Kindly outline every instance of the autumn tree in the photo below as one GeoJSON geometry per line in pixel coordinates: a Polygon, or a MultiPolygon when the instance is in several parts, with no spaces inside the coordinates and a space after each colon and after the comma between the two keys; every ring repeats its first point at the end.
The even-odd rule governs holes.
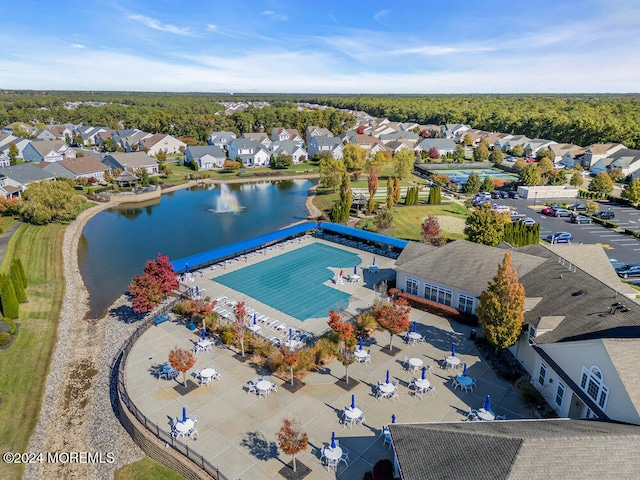
{"type": "Polygon", "coordinates": [[[593,214],[599,212],[599,208],[600,208],[598,203],[593,201],[587,201],[586,206],[586,213],[589,214],[593,214]]]}
{"type": "Polygon", "coordinates": [[[622,198],[627,200],[634,205],[640,204],[640,178],[636,178],[626,185],[621,194],[622,198]]]}
{"type": "Polygon", "coordinates": [[[400,200],[401,194],[400,181],[398,177],[394,177],[393,199],[393,203],[397,205],[400,200]]]}
{"type": "Polygon", "coordinates": [[[144,274],[150,276],[155,279],[162,293],[167,294],[179,288],[179,283],[174,271],[173,265],[169,264],[169,257],[165,256],[158,252],[156,261],[151,260],[146,263],[144,269],[144,274]]]}
{"type": "Polygon", "coordinates": [[[161,302],[166,298],[167,294],[178,288],[179,284],[172,266],[168,261],[168,257],[158,253],[157,260],[151,260],[146,263],[143,275],[136,275],[129,286],[129,293],[133,296],[132,305],[134,312],[139,313],[145,313],[151,311],[161,302]]]}
{"type": "Polygon", "coordinates": [[[396,173],[399,178],[402,179],[409,175],[413,169],[415,161],[415,154],[412,150],[406,149],[402,149],[393,155],[393,162],[396,173]]]}
{"type": "Polygon", "coordinates": [[[468,239],[473,242],[493,246],[495,246],[503,240],[505,225],[510,221],[509,214],[498,212],[492,208],[490,204],[482,204],[467,218],[464,232],[468,239]]]}
{"type": "Polygon", "coordinates": [[[387,193],[386,202],[387,208],[390,212],[393,207],[394,205],[394,200],[395,196],[394,191],[395,185],[392,177],[388,177],[387,180],[387,193]]]}
{"type": "Polygon", "coordinates": [[[536,157],[537,160],[540,161],[544,158],[548,158],[551,162],[551,159],[555,158],[555,155],[549,148],[545,147],[546,148],[542,148],[537,152],[536,157]]]}
{"type": "Polygon", "coordinates": [[[536,164],[541,173],[543,174],[551,172],[554,168],[553,162],[547,157],[542,157],[536,164]]]}
{"type": "Polygon", "coordinates": [[[281,345],[280,350],[284,364],[290,368],[290,374],[291,378],[290,380],[292,387],[294,384],[294,373],[293,369],[300,359],[300,352],[297,350],[292,348],[285,345],[281,345]]]}
{"type": "Polygon", "coordinates": [[[428,244],[432,244],[433,240],[440,237],[441,229],[437,217],[434,215],[430,215],[423,220],[422,227],[422,238],[424,243],[428,244]]]}
{"type": "Polygon", "coordinates": [[[342,162],[331,157],[321,159],[320,164],[320,181],[325,187],[333,189],[335,191],[340,184],[346,169],[342,162]]]}
{"type": "Polygon", "coordinates": [[[380,327],[390,333],[390,337],[389,350],[392,350],[392,340],[393,336],[409,330],[409,316],[411,309],[407,301],[403,298],[399,298],[393,303],[387,303],[379,306],[376,312],[376,319],[380,327]]]}
{"type": "Polygon", "coordinates": [[[613,182],[610,176],[605,172],[601,172],[594,177],[591,181],[588,187],[588,190],[594,192],[604,194],[609,194],[613,192],[613,182]]]}
{"type": "Polygon", "coordinates": [[[428,152],[428,155],[430,159],[439,159],[441,155],[437,147],[434,146],[430,148],[428,152]]]}
{"type": "Polygon", "coordinates": [[[579,171],[575,171],[572,175],[570,179],[570,185],[576,187],[580,187],[582,186],[584,181],[584,177],[582,175],[579,171]]]}
{"type": "Polygon", "coordinates": [[[186,388],[186,372],[192,368],[195,364],[195,357],[193,352],[189,350],[180,348],[176,346],[170,351],[169,356],[169,364],[179,372],[183,374],[183,384],[186,388]]]}
{"type": "Polygon", "coordinates": [[[524,319],[524,313],[525,291],[523,285],[519,283],[516,270],[512,266],[512,257],[509,252],[505,252],[503,260],[498,268],[497,274],[488,285],[486,290],[481,293],[476,311],[485,332],[485,336],[491,345],[497,349],[504,349],[514,344],[520,335],[524,319]]]}
{"type": "Polygon", "coordinates": [[[244,301],[242,301],[237,303],[234,307],[235,326],[234,330],[235,336],[239,339],[241,347],[241,356],[244,357],[245,322],[245,318],[247,314],[247,312],[244,301]]]}
{"type": "Polygon", "coordinates": [[[367,206],[367,211],[371,212],[375,209],[375,204],[374,197],[377,191],[378,187],[378,176],[376,170],[374,166],[372,166],[369,171],[368,184],[369,198],[367,206]]]}
{"type": "Polygon", "coordinates": [[[367,157],[367,151],[363,149],[363,148],[356,144],[348,144],[344,146],[343,155],[343,161],[345,168],[349,171],[361,170],[365,165],[367,157]]]}
{"type": "Polygon", "coordinates": [[[308,445],[308,436],[306,432],[303,432],[300,422],[297,420],[285,418],[282,426],[276,435],[280,449],[286,454],[292,456],[293,466],[293,472],[296,472],[296,455],[301,452],[307,449],[308,445]]]}
{"type": "Polygon", "coordinates": [[[623,179],[624,179],[625,175],[621,167],[615,167],[611,168],[608,172],[608,174],[611,178],[613,182],[619,182],[623,179]]]}
{"type": "Polygon", "coordinates": [[[68,181],[42,181],[42,182],[30,182],[23,194],[25,201],[22,205],[22,209],[21,214],[26,222],[38,225],[47,224],[53,222],[68,222],[74,219],[80,213],[82,206],[82,198],[74,193],[73,186],[68,181]]]}
{"type": "Polygon", "coordinates": [[[473,154],[474,161],[479,162],[485,162],[487,161],[489,157],[489,153],[488,149],[485,145],[481,143],[474,149],[473,154]]]}
{"type": "Polygon", "coordinates": [[[540,169],[534,164],[528,164],[520,170],[519,174],[519,178],[521,183],[526,186],[533,186],[538,185],[542,182],[542,177],[540,169]]]}
{"type": "Polygon", "coordinates": [[[503,153],[500,149],[496,148],[492,150],[489,156],[489,161],[494,163],[498,165],[502,164],[504,160],[504,155],[503,153]]]}

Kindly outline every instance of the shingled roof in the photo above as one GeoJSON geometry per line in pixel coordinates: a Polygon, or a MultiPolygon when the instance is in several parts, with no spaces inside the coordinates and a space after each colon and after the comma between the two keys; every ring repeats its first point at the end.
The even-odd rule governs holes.
{"type": "Polygon", "coordinates": [[[596,479],[607,479],[636,478],[640,468],[640,427],[625,424],[588,420],[553,419],[549,420],[523,420],[488,422],[429,423],[421,424],[393,424],[389,427],[402,479],[408,480],[451,479],[499,480],[567,478],[596,479]]]}

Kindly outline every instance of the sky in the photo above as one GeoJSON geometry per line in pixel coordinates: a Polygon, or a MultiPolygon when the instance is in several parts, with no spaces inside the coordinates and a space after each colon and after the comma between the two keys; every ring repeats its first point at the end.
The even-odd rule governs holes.
{"type": "Polygon", "coordinates": [[[359,93],[637,93],[640,89],[640,0],[485,0],[449,2],[440,0],[368,1],[352,0],[237,0],[233,2],[218,0],[66,0],[62,2],[23,0],[12,3],[11,14],[0,16],[0,89],[208,92],[359,93]]]}

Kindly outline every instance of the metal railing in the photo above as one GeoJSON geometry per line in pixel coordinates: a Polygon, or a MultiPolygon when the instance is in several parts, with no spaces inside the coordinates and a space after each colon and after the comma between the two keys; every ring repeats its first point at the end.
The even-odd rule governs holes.
{"type": "Polygon", "coordinates": [[[196,452],[186,444],[173,437],[170,432],[166,432],[161,427],[150,420],[140,411],[128,395],[125,383],[125,372],[126,362],[128,355],[138,338],[149,328],[153,325],[153,318],[160,314],[168,312],[177,300],[177,299],[162,307],[160,310],[154,311],[153,315],[146,318],[143,322],[124,343],[120,350],[114,359],[113,366],[118,366],[117,381],[117,393],[120,399],[130,412],[144,427],[161,441],[170,446],[175,450],[183,455],[200,467],[206,472],[218,480],[228,480],[218,469],[218,467],[213,465],[202,456],[196,452]]]}

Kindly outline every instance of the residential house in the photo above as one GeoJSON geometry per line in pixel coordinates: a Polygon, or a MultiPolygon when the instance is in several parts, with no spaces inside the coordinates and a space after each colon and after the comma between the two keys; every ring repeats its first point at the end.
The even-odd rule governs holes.
{"type": "Polygon", "coordinates": [[[99,181],[104,180],[104,173],[109,171],[109,167],[92,156],[68,159],[55,162],[42,162],[41,167],[44,170],[52,174],[56,177],[60,177],[76,179],[81,178],[94,178],[99,181]]]}
{"type": "Polygon", "coordinates": [[[444,156],[448,154],[453,154],[456,149],[456,143],[452,139],[448,138],[426,138],[420,142],[415,148],[416,153],[419,153],[423,151],[429,152],[430,149],[435,147],[439,151],[440,156],[444,156]]]}
{"type": "Polygon", "coordinates": [[[0,151],[0,167],[10,166],[10,156],[6,153],[2,151],[0,151]]]}
{"type": "Polygon", "coordinates": [[[298,142],[291,140],[283,140],[281,141],[274,141],[268,150],[276,157],[282,154],[288,155],[292,159],[293,163],[299,163],[308,160],[308,153],[298,142]]]}
{"type": "Polygon", "coordinates": [[[419,128],[418,124],[414,122],[402,122],[398,124],[399,129],[406,132],[411,132],[417,128],[419,128]]]}
{"type": "Polygon", "coordinates": [[[489,132],[481,130],[471,130],[466,132],[463,136],[459,137],[459,142],[462,143],[464,139],[468,136],[470,137],[472,143],[471,146],[474,147],[478,146],[481,140],[489,135],[489,132]]]}
{"type": "Polygon", "coordinates": [[[226,152],[229,144],[233,139],[237,138],[235,133],[226,131],[222,131],[218,132],[213,132],[209,135],[208,144],[216,146],[226,152]]]}
{"type": "MultiPolygon", "coordinates": [[[[526,370],[547,401],[561,417],[580,418],[594,418],[640,424],[640,384],[634,364],[635,353],[640,346],[640,305],[634,301],[637,292],[620,281],[602,248],[598,245],[551,245],[536,244],[511,250],[513,265],[525,290],[525,332],[510,350],[526,370]]],[[[439,248],[410,242],[396,261],[396,281],[398,287],[406,292],[471,313],[475,312],[480,294],[495,274],[505,252],[503,248],[491,247],[464,241],[456,241],[439,248]]]]}
{"type": "Polygon", "coordinates": [[[599,160],[607,157],[619,150],[626,148],[622,143],[602,143],[589,145],[586,149],[582,157],[582,166],[586,169],[591,170],[591,167],[599,160]]]}
{"type": "Polygon", "coordinates": [[[146,151],[149,156],[156,156],[161,150],[166,154],[173,154],[182,153],[187,147],[186,143],[170,135],[164,134],[152,134],[154,135],[146,136],[139,141],[140,148],[146,151]]]}
{"type": "Polygon", "coordinates": [[[0,195],[5,198],[12,197],[20,197],[22,192],[31,183],[46,180],[53,180],[56,178],[51,173],[44,171],[31,163],[26,163],[17,165],[4,167],[0,167],[0,195]]]}
{"type": "Polygon", "coordinates": [[[257,133],[242,133],[241,138],[249,139],[256,141],[261,144],[268,149],[272,142],[268,135],[262,131],[257,133]]]}
{"type": "Polygon", "coordinates": [[[609,171],[611,167],[609,166],[613,163],[614,159],[613,157],[605,157],[599,159],[591,164],[590,170],[593,175],[596,175],[600,173],[609,171]]]}
{"type": "Polygon", "coordinates": [[[0,151],[8,155],[11,144],[13,144],[17,147],[18,151],[18,157],[23,159],[23,154],[24,150],[32,141],[31,139],[27,139],[19,137],[9,134],[0,135],[0,151]]]}
{"type": "Polygon", "coordinates": [[[123,129],[119,130],[116,130],[111,133],[111,138],[117,146],[125,150],[125,152],[129,152],[136,151],[139,147],[141,139],[151,136],[151,134],[137,129],[123,129]]]}
{"type": "Polygon", "coordinates": [[[378,138],[382,135],[397,132],[400,130],[395,125],[390,122],[387,123],[380,124],[373,128],[368,135],[378,138]]]}
{"type": "Polygon", "coordinates": [[[308,152],[309,158],[313,158],[316,154],[329,153],[335,159],[342,159],[344,150],[342,141],[339,137],[319,136],[314,136],[308,143],[308,152]]]}
{"type": "Polygon", "coordinates": [[[366,151],[371,155],[373,155],[380,151],[384,152],[386,149],[384,145],[378,138],[372,136],[366,135],[357,134],[347,137],[347,141],[344,143],[352,144],[356,144],[366,151]]]}
{"type": "Polygon", "coordinates": [[[561,165],[564,156],[567,152],[571,152],[582,148],[576,145],[565,143],[551,143],[547,148],[553,153],[553,158],[550,158],[555,166],[561,165]]]}
{"type": "Polygon", "coordinates": [[[582,147],[576,147],[569,150],[564,153],[560,162],[563,165],[568,168],[572,168],[583,165],[583,158],[586,148],[582,147]]]}
{"type": "Polygon", "coordinates": [[[38,129],[32,125],[27,124],[23,122],[14,122],[4,127],[0,133],[7,134],[13,134],[17,135],[23,132],[28,136],[34,136],[38,134],[38,129]]]}
{"type": "Polygon", "coordinates": [[[405,139],[401,139],[399,140],[390,141],[385,144],[386,149],[394,154],[398,153],[400,151],[405,149],[413,151],[415,147],[415,143],[409,140],[405,139]]]}
{"type": "Polygon", "coordinates": [[[508,151],[513,150],[516,146],[520,146],[524,149],[527,143],[528,143],[532,140],[524,135],[514,135],[505,142],[503,150],[508,151]]]}
{"type": "Polygon", "coordinates": [[[470,125],[462,124],[446,124],[442,133],[444,138],[451,139],[455,141],[459,141],[459,139],[464,137],[468,132],[472,130],[470,125]]]}
{"type": "MultiPolygon", "coordinates": [[[[39,140],[48,141],[60,139],[50,128],[46,128],[36,136],[36,140],[39,140]]],[[[64,138],[61,139],[64,140],[64,138]]]]}
{"type": "Polygon", "coordinates": [[[186,148],[185,153],[186,160],[189,164],[194,161],[198,164],[198,168],[202,170],[207,170],[215,168],[222,168],[226,159],[226,153],[219,147],[215,145],[210,145],[208,146],[190,146],[186,148]]]}
{"type": "Polygon", "coordinates": [[[485,138],[489,144],[490,148],[497,148],[501,150],[506,142],[511,136],[510,134],[495,132],[493,132],[488,134],[485,138]]]}
{"type": "Polygon", "coordinates": [[[305,138],[308,143],[313,137],[317,136],[321,136],[334,137],[333,133],[329,129],[315,126],[308,126],[305,130],[305,138]]]}
{"type": "Polygon", "coordinates": [[[304,142],[297,129],[273,128],[271,132],[270,138],[272,142],[288,140],[299,144],[303,146],[304,142]]]}
{"type": "MultiPolygon", "coordinates": [[[[607,171],[611,171],[612,169],[617,167],[621,169],[625,177],[631,175],[639,169],[640,169],[640,150],[630,149],[625,148],[617,151],[607,158],[612,159],[607,168],[607,171]]],[[[593,173],[595,173],[595,165],[594,167],[593,173]]]]}
{"type": "Polygon", "coordinates": [[[100,143],[99,136],[100,133],[104,133],[109,131],[109,127],[107,127],[77,126],[74,133],[74,138],[78,137],[78,136],[82,138],[82,145],[88,146],[97,145],[100,143]]]}
{"type": "Polygon", "coordinates": [[[240,160],[245,167],[262,166],[269,165],[270,154],[267,148],[261,143],[250,138],[242,137],[231,141],[228,147],[228,154],[230,159],[235,160],[240,160]]]}
{"type": "Polygon", "coordinates": [[[75,158],[76,152],[66,144],[66,142],[62,140],[41,140],[39,141],[32,141],[23,149],[22,156],[25,161],[39,163],[42,161],[51,162],[59,161],[68,158],[75,158]]]}
{"type": "Polygon", "coordinates": [[[395,132],[378,135],[379,140],[386,146],[387,143],[391,141],[404,140],[410,141],[415,145],[420,139],[419,135],[410,131],[393,131],[395,132]]]}
{"type": "Polygon", "coordinates": [[[114,169],[127,170],[135,172],[136,171],[142,169],[146,170],[148,174],[158,174],[158,163],[156,159],[149,157],[145,152],[132,152],[128,153],[118,152],[108,153],[103,159],[102,162],[113,170],[114,169]]]}
{"type": "MultiPolygon", "coordinates": [[[[544,148],[548,148],[552,145],[558,142],[542,139],[536,138],[528,141],[524,146],[524,155],[527,157],[536,157],[538,151],[544,148]]],[[[551,158],[549,159],[553,161],[555,159],[551,158]]]]}
{"type": "Polygon", "coordinates": [[[480,480],[537,480],[576,477],[594,479],[635,479],[640,469],[640,432],[637,426],[591,420],[547,419],[526,420],[407,423],[388,424],[396,472],[394,477],[403,480],[469,479],[480,480]]]}

